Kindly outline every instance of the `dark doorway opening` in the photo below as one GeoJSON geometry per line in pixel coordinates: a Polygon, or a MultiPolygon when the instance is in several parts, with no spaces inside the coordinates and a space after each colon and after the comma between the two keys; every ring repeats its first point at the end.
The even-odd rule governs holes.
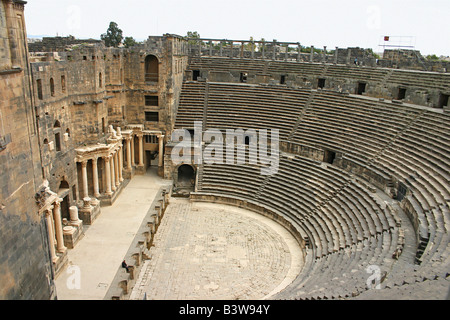
{"type": "Polygon", "coordinates": [[[319,78],[318,81],[318,88],[319,88],[323,89],[325,86],[326,79],[322,78],[319,78]]]}
{"type": "Polygon", "coordinates": [[[62,219],[67,219],[69,222],[70,220],[69,201],[68,196],[68,195],[64,197],[62,202],[61,203],[61,215],[62,219]]]}
{"type": "Polygon", "coordinates": [[[406,95],[406,88],[398,88],[397,100],[401,100],[405,99],[406,95]]]}
{"type": "Polygon", "coordinates": [[[247,82],[247,78],[248,74],[246,73],[240,73],[240,81],[241,83],[245,83],[247,82]]]}
{"type": "Polygon", "coordinates": [[[362,95],[366,90],[366,83],[362,82],[358,82],[357,90],[357,94],[360,95],[362,95]]]}
{"type": "Polygon", "coordinates": [[[181,165],[178,169],[178,183],[179,185],[188,186],[193,186],[195,183],[195,171],[193,167],[189,165],[181,165]]]}
{"type": "Polygon", "coordinates": [[[407,192],[407,188],[403,183],[399,182],[396,198],[396,200],[401,201],[402,201],[404,197],[405,197],[407,192]]]}
{"type": "Polygon", "coordinates": [[[280,82],[280,84],[285,84],[286,80],[286,76],[285,75],[281,75],[280,82]]]}
{"type": "Polygon", "coordinates": [[[147,164],[147,168],[150,167],[157,167],[159,163],[158,154],[158,153],[159,152],[155,151],[146,150],[146,156],[147,164]]]}
{"type": "Polygon", "coordinates": [[[177,171],[178,175],[176,183],[176,187],[174,189],[174,196],[183,197],[189,197],[191,192],[195,190],[195,180],[196,176],[195,169],[190,165],[186,165],[179,166],[177,171]]]}
{"type": "Polygon", "coordinates": [[[447,106],[448,106],[449,99],[449,95],[447,94],[443,94],[441,93],[439,97],[438,108],[443,108],[447,106]]]}
{"type": "Polygon", "coordinates": [[[328,150],[324,150],[324,157],[323,161],[330,164],[334,164],[333,163],[336,157],[336,153],[333,151],[328,150]]]}
{"type": "Polygon", "coordinates": [[[64,200],[61,203],[61,215],[62,219],[66,218],[64,219],[70,220],[70,211],[69,213],[70,201],[69,197],[70,191],[70,187],[67,181],[66,180],[62,180],[59,187],[58,192],[58,196],[64,200]]]}
{"type": "Polygon", "coordinates": [[[193,81],[197,81],[200,76],[200,70],[193,70],[193,81]]]}

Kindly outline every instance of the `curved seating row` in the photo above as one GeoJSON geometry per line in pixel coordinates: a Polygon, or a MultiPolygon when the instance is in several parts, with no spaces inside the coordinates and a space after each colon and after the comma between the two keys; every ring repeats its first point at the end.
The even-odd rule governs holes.
{"type": "MultiPolygon", "coordinates": [[[[401,183],[407,190],[401,204],[412,220],[419,239],[415,272],[424,278],[443,273],[448,266],[450,185],[449,180],[450,158],[449,115],[427,108],[396,104],[359,96],[345,95],[336,92],[295,89],[276,86],[265,86],[219,83],[206,83],[208,90],[207,97],[198,97],[204,108],[192,117],[205,121],[204,127],[218,129],[279,128],[281,140],[315,148],[335,151],[345,160],[396,182],[398,187],[401,183]]],[[[261,174],[261,165],[203,164],[199,172],[198,193],[213,194],[251,201],[281,213],[292,221],[296,221],[308,245],[310,261],[302,273],[279,297],[314,298],[347,297],[366,288],[367,273],[364,268],[375,263],[388,273],[395,261],[392,257],[401,243],[401,228],[398,219],[376,194],[369,182],[343,168],[297,155],[282,153],[278,172],[270,177],[261,174]]],[[[405,273],[393,282],[399,284],[409,274],[405,273]]],[[[179,106],[188,112],[190,106],[179,106]]]]}

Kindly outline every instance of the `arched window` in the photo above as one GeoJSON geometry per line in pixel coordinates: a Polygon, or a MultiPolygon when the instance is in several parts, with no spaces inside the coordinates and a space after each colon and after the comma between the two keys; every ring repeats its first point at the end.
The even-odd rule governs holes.
{"type": "Polygon", "coordinates": [[[156,56],[152,55],[148,55],[145,60],[145,81],[148,82],[158,82],[159,78],[159,62],[156,56]]]}
{"type": "Polygon", "coordinates": [[[61,151],[61,125],[59,121],[57,120],[56,120],[54,125],[54,129],[55,141],[55,145],[56,151],[61,151]]]}

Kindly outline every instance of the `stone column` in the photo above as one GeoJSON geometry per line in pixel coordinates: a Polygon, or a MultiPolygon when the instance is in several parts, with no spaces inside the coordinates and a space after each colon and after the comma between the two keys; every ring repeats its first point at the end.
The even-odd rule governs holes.
{"type": "Polygon", "coordinates": [[[69,208],[70,220],[70,224],[73,225],[79,225],[81,221],[79,218],[78,209],[78,207],[76,206],[72,206],[69,208]]]}
{"type": "Polygon", "coordinates": [[[311,46],[310,51],[310,62],[313,62],[314,52],[314,46],[311,46]]]}
{"type": "Polygon", "coordinates": [[[299,42],[298,44],[298,51],[297,58],[297,62],[300,62],[301,58],[301,46],[299,42]]]}
{"type": "Polygon", "coordinates": [[[134,135],[132,135],[131,138],[131,160],[132,166],[135,166],[135,142],[134,135]]]}
{"type": "Polygon", "coordinates": [[[131,143],[131,138],[128,138],[126,139],[127,143],[127,166],[128,170],[132,171],[132,160],[131,143]]]}
{"type": "Polygon", "coordinates": [[[264,61],[265,57],[265,43],[263,40],[262,45],[262,58],[264,61]]]}
{"type": "Polygon", "coordinates": [[[326,52],[327,54],[326,48],[327,50],[327,46],[324,46],[323,55],[323,62],[326,63],[327,59],[326,52]]]}
{"type": "Polygon", "coordinates": [[[336,65],[338,62],[338,47],[335,47],[335,51],[334,62],[336,65]]]}
{"type": "Polygon", "coordinates": [[[99,188],[98,171],[98,157],[94,157],[92,161],[93,176],[94,192],[94,197],[99,198],[100,196],[99,188]]]}
{"type": "Polygon", "coordinates": [[[272,60],[276,60],[276,45],[277,41],[275,40],[273,40],[273,46],[272,50],[273,48],[272,56],[272,60]]]}
{"type": "Polygon", "coordinates": [[[164,135],[161,135],[159,138],[159,163],[158,165],[159,167],[163,167],[164,165],[164,135]]]}
{"type": "Polygon", "coordinates": [[[53,214],[52,209],[53,211],[53,206],[50,207],[50,208],[46,210],[45,214],[47,225],[49,242],[49,246],[51,255],[52,262],[54,263],[56,262],[57,258],[54,241],[55,237],[53,233],[52,216],[53,214]]]}
{"type": "Polygon", "coordinates": [[[119,146],[119,181],[122,182],[124,181],[123,176],[123,146],[119,146]]]}
{"type": "Polygon", "coordinates": [[[62,224],[61,213],[60,207],[61,205],[59,201],[56,201],[54,204],[53,213],[55,228],[57,243],[57,252],[60,253],[64,253],[67,249],[64,245],[64,241],[62,224]]]}
{"type": "Polygon", "coordinates": [[[254,41],[252,41],[250,42],[251,48],[251,58],[254,59],[255,49],[255,45],[254,41]]]}
{"type": "Polygon", "coordinates": [[[115,166],[114,155],[111,154],[110,156],[111,158],[110,170],[111,178],[111,187],[112,191],[114,191],[116,190],[115,179],[115,166]]]}
{"type": "Polygon", "coordinates": [[[114,165],[115,173],[115,184],[117,188],[120,184],[119,171],[119,163],[118,158],[119,158],[118,154],[118,150],[117,150],[114,155],[114,161],[115,167],[114,165]]]}
{"type": "Polygon", "coordinates": [[[231,47],[230,52],[231,50],[230,54],[230,58],[233,58],[233,41],[231,41],[230,44],[230,49],[231,47]]]}
{"type": "Polygon", "coordinates": [[[139,166],[143,167],[144,165],[144,149],[143,140],[143,136],[141,133],[139,136],[138,134],[139,142],[139,166]]]}
{"type": "Polygon", "coordinates": [[[111,160],[110,156],[108,156],[104,158],[105,165],[106,181],[106,195],[112,195],[111,182],[111,177],[110,160],[111,160]]]}
{"type": "Polygon", "coordinates": [[[87,160],[83,160],[81,164],[82,164],[82,174],[83,192],[83,197],[88,197],[88,186],[87,169],[87,160]]]}

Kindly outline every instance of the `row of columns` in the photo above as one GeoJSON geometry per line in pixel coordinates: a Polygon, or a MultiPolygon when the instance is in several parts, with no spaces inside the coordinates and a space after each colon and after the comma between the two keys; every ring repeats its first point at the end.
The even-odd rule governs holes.
{"type": "Polygon", "coordinates": [[[57,253],[64,253],[67,249],[64,244],[64,238],[62,225],[61,212],[61,203],[62,199],[59,199],[46,209],[45,214],[46,219],[49,238],[49,242],[51,258],[54,263],[58,260],[57,253]]]}
{"type": "MultiPolygon", "coordinates": [[[[127,148],[127,154],[126,158],[127,164],[127,169],[130,170],[132,169],[132,166],[136,165],[135,153],[134,146],[134,139],[132,134],[131,136],[126,138],[127,148]]],[[[138,138],[139,142],[139,147],[138,166],[143,167],[144,165],[144,133],[135,134],[138,138]]],[[[159,141],[159,159],[158,166],[163,167],[163,163],[164,157],[163,159],[164,147],[164,135],[158,135],[159,141]]]]}
{"type": "Polygon", "coordinates": [[[106,195],[112,195],[115,190],[119,187],[120,183],[124,181],[123,174],[123,163],[122,146],[119,146],[114,152],[106,156],[101,157],[97,156],[91,159],[86,159],[81,162],[82,168],[83,198],[88,198],[89,196],[88,192],[89,188],[88,181],[87,169],[88,161],[92,160],[93,183],[94,195],[96,198],[100,197],[99,183],[98,172],[98,159],[103,158],[105,165],[106,185],[104,191],[106,195]]]}
{"type": "MultiPolygon", "coordinates": [[[[241,48],[240,53],[240,57],[243,58],[244,56],[244,46],[246,43],[251,45],[251,58],[254,59],[255,55],[255,50],[256,42],[252,41],[230,41],[230,57],[233,57],[233,52],[234,42],[240,42],[240,46],[241,48]]],[[[278,43],[275,39],[272,43],[272,59],[276,61],[276,49],[277,45],[283,45],[283,43],[278,43]]],[[[301,59],[301,47],[300,43],[296,43],[297,45],[297,55],[296,59],[298,63],[301,59]]],[[[265,52],[265,43],[269,44],[272,42],[264,42],[262,46],[262,59],[266,59],[265,52]]],[[[314,46],[310,46],[310,62],[313,62],[314,52],[314,46]]],[[[336,65],[338,61],[338,47],[335,47],[334,62],[336,65]]],[[[209,40],[209,55],[212,56],[213,52],[213,42],[209,40]]],[[[201,57],[202,43],[203,42],[199,42],[197,50],[197,54],[201,57]]],[[[222,42],[219,42],[219,56],[223,56],[223,46],[222,42]]],[[[324,46],[322,61],[326,62],[327,58],[326,56],[326,52],[327,47],[324,46]]],[[[284,60],[287,60],[289,55],[288,48],[288,44],[286,45],[286,50],[284,56],[284,60]]],[[[350,61],[351,50],[349,48],[349,55],[347,60],[350,61]]],[[[288,43],[291,44],[295,43],[288,43]]]]}
{"type": "MultiPolygon", "coordinates": [[[[112,195],[124,180],[123,176],[124,164],[124,154],[123,145],[119,144],[117,148],[109,155],[101,157],[104,161],[105,165],[106,186],[104,191],[106,195],[112,195]]],[[[133,166],[144,167],[144,133],[138,133],[125,137],[126,145],[126,170],[131,171],[133,166]],[[136,165],[134,136],[137,136],[139,141],[138,158],[138,162],[136,165]]],[[[93,183],[94,197],[97,198],[101,196],[99,188],[98,165],[98,159],[101,156],[97,156],[90,159],[81,160],[82,172],[83,198],[89,198],[89,187],[87,169],[88,161],[92,160],[93,183]]],[[[163,160],[164,146],[163,144],[164,136],[160,134],[159,139],[159,167],[163,167],[163,160]]]]}
{"type": "MultiPolygon", "coordinates": [[[[125,138],[127,143],[127,169],[130,170],[132,169],[132,166],[136,165],[135,153],[134,134],[130,136],[125,138]]],[[[143,143],[144,135],[141,133],[135,135],[138,137],[139,143],[139,150],[138,148],[139,153],[138,157],[139,163],[138,161],[138,166],[144,166],[144,141],[143,143]]]]}

